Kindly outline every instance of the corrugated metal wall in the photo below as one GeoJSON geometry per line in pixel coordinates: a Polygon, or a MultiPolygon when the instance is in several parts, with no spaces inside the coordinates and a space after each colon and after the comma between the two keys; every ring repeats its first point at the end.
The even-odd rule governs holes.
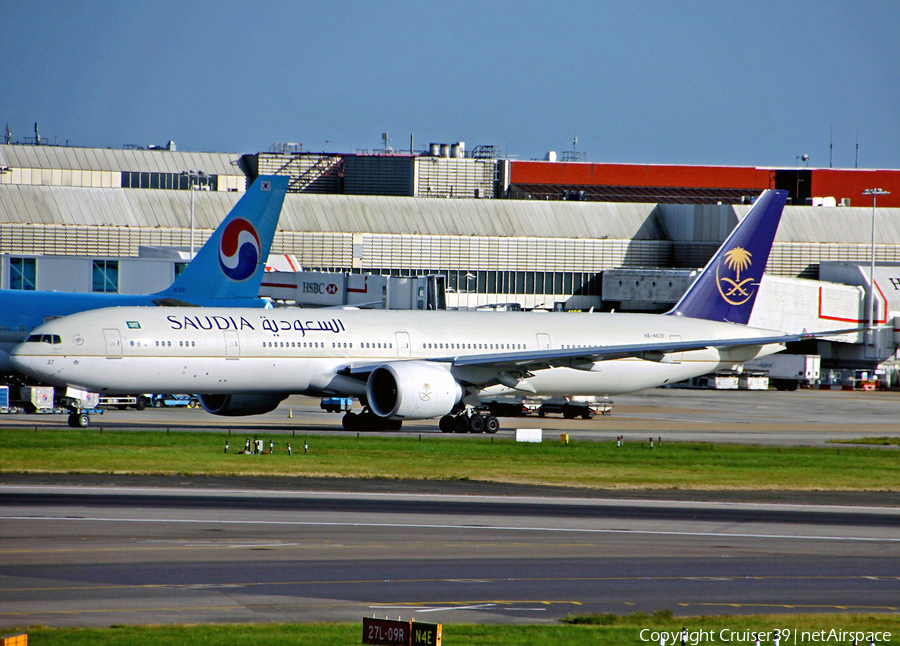
{"type": "Polygon", "coordinates": [[[284,175],[290,177],[288,189],[291,192],[304,192],[332,194],[342,192],[342,172],[343,160],[341,156],[325,154],[300,154],[260,153],[256,155],[258,175],[284,175]]]}
{"type": "Polygon", "coordinates": [[[345,173],[344,184],[344,192],[348,194],[368,195],[412,196],[414,189],[414,172],[415,158],[410,156],[389,155],[359,156],[352,155],[344,158],[345,173]]]}
{"type": "Polygon", "coordinates": [[[241,156],[233,153],[213,153],[179,152],[162,149],[152,150],[136,150],[0,144],[0,166],[9,166],[9,172],[0,173],[0,184],[86,187],[93,188],[121,188],[121,171],[141,172],[178,173],[192,169],[219,176],[219,191],[245,190],[246,178],[238,163],[241,156]]]}
{"type": "MultiPolygon", "coordinates": [[[[286,200],[272,252],[294,254],[305,266],[344,268],[371,267],[425,269],[502,269],[594,272],[613,267],[703,267],[729,229],[722,222],[744,216],[747,206],[671,210],[651,204],[618,204],[291,194],[286,200]],[[700,237],[700,242],[676,239],[680,235],[700,237]],[[694,218],[689,222],[671,224],[678,217],[694,218]]],[[[138,245],[183,246],[189,245],[190,195],[184,191],[0,185],[0,252],[114,256],[136,256],[138,245]]],[[[787,207],[768,266],[769,274],[816,278],[820,260],[867,262],[870,254],[871,208],[787,207]]],[[[205,239],[240,198],[240,193],[195,193],[196,244],[205,239]]],[[[900,209],[879,209],[876,220],[878,262],[900,262],[900,209]]]]}
{"type": "Polygon", "coordinates": [[[471,198],[495,198],[496,174],[496,162],[487,160],[442,158],[424,156],[415,158],[416,170],[416,197],[471,198]]]}
{"type": "MultiPolygon", "coordinates": [[[[0,252],[8,253],[95,256],[121,257],[138,256],[138,246],[145,245],[176,247],[188,247],[190,243],[190,229],[139,228],[135,227],[102,227],[78,225],[38,225],[0,224],[0,252]]],[[[195,235],[195,244],[198,248],[211,234],[211,230],[196,230],[195,235]]]]}

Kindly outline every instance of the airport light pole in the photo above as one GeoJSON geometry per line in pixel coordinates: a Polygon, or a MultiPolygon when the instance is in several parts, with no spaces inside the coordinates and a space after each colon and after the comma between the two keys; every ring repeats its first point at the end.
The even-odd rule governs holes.
{"type": "Polygon", "coordinates": [[[190,214],[190,255],[189,260],[193,260],[195,247],[194,242],[194,196],[195,186],[199,187],[199,180],[206,177],[206,172],[190,170],[188,171],[182,171],[181,175],[188,178],[189,182],[189,190],[191,191],[190,214]]]}
{"type": "Polygon", "coordinates": [[[875,283],[874,278],[875,256],[875,224],[877,196],[882,195],[889,195],[891,192],[878,188],[872,188],[863,190],[863,195],[871,195],[873,199],[871,231],[870,267],[869,276],[869,306],[868,310],[869,328],[867,334],[870,344],[874,346],[874,332],[873,329],[875,317],[874,313],[875,307],[875,283]]]}

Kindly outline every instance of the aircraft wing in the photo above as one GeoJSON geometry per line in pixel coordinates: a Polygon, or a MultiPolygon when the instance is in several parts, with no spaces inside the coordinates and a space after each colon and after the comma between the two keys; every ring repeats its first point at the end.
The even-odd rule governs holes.
{"type": "Polygon", "coordinates": [[[860,332],[866,328],[848,329],[761,336],[720,339],[705,339],[685,341],[651,341],[633,344],[605,345],[575,348],[503,352],[490,354],[468,355],[443,358],[432,360],[449,362],[456,366],[487,367],[537,369],[544,367],[578,367],[582,364],[632,357],[653,361],[663,361],[668,353],[683,352],[708,348],[733,348],[797,342],[821,337],[860,332]]]}
{"type": "MultiPolygon", "coordinates": [[[[630,344],[604,345],[559,349],[510,351],[486,354],[452,355],[423,359],[430,362],[447,364],[453,367],[493,368],[500,372],[512,370],[536,370],[549,367],[571,367],[589,369],[594,362],[633,357],[651,361],[664,361],[668,353],[683,352],[708,348],[733,348],[797,342],[821,337],[860,332],[867,328],[846,329],[761,336],[754,336],[723,339],[704,339],[685,341],[651,341],[630,344]]],[[[358,377],[362,377],[388,361],[349,364],[338,372],[358,377]]]]}
{"type": "Polygon", "coordinates": [[[450,360],[454,366],[471,366],[484,367],[493,366],[511,368],[538,369],[542,367],[572,367],[582,364],[633,357],[654,361],[663,360],[667,353],[682,352],[717,347],[736,347],[794,342],[806,338],[801,335],[792,334],[763,337],[755,337],[724,339],[705,339],[689,341],[666,341],[613,345],[603,345],[575,348],[503,352],[491,354],[471,355],[455,357],[450,360]]]}

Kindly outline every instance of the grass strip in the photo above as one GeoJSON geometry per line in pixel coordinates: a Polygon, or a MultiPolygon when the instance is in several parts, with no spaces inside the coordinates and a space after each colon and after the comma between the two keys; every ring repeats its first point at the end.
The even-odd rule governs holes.
{"type": "MultiPolygon", "coordinates": [[[[596,488],[719,490],[799,490],[900,491],[900,462],[896,452],[867,449],[752,446],[745,445],[669,442],[649,448],[649,441],[626,441],[621,449],[613,442],[573,441],[567,446],[556,440],[535,444],[484,436],[475,437],[433,436],[392,438],[363,436],[359,439],[348,435],[274,436],[275,452],[270,455],[245,455],[238,452],[253,435],[198,432],[63,430],[0,429],[0,472],[110,473],[115,474],[300,476],[399,479],[466,480],[596,488]],[[293,457],[288,456],[286,442],[293,444],[293,457]],[[304,455],[304,442],[310,445],[309,455],[304,455]],[[226,439],[231,451],[224,453],[226,439]]],[[[259,435],[268,450],[270,437],[259,435]]]]}
{"type": "MultiPolygon", "coordinates": [[[[852,640],[840,639],[842,633],[892,633],[887,641],[876,641],[878,645],[900,643],[900,616],[887,614],[740,615],[725,616],[674,617],[671,612],[664,611],[650,614],[636,613],[629,615],[590,615],[570,619],[568,625],[444,625],[442,643],[446,646],[553,646],[564,644],[574,646],[659,644],[648,640],[653,632],[681,633],[682,628],[688,628],[688,644],[753,644],[752,633],[769,633],[761,642],[772,644],[773,630],[789,631],[781,641],[784,646],[849,644],[852,640]],[[837,639],[830,638],[830,631],[835,631],[837,639]]],[[[302,644],[306,646],[325,646],[362,644],[361,622],[350,624],[319,623],[303,624],[236,624],[180,626],[117,626],[99,629],[35,627],[27,630],[30,646],[150,646],[180,646],[184,644],[202,644],[206,646],[274,646],[302,644]]]]}

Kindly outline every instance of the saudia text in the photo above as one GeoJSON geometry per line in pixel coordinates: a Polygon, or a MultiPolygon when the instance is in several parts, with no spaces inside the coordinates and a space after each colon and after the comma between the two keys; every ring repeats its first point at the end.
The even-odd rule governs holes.
{"type": "Polygon", "coordinates": [[[284,332],[298,332],[302,336],[314,332],[323,332],[340,333],[346,330],[340,319],[320,320],[276,319],[260,315],[260,322],[255,324],[242,316],[204,315],[186,315],[182,316],[170,315],[166,317],[172,330],[254,330],[261,329],[277,334],[284,332]]]}

